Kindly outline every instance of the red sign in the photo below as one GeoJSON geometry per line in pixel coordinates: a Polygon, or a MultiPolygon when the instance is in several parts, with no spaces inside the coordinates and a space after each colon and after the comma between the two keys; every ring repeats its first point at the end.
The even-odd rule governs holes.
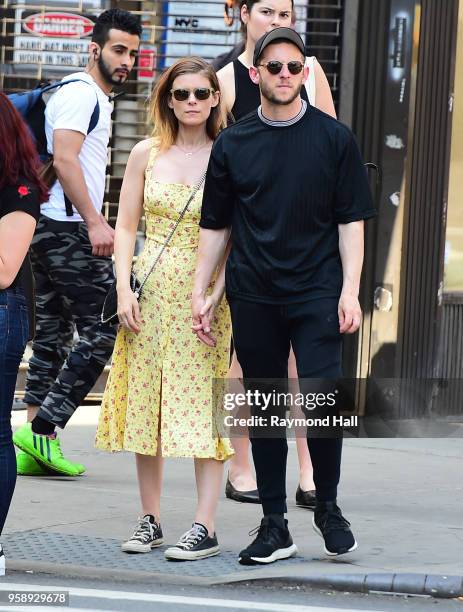
{"type": "Polygon", "coordinates": [[[68,38],[80,38],[88,35],[93,31],[94,22],[85,16],[62,12],[49,12],[45,13],[37,13],[29,16],[23,21],[23,26],[26,31],[37,36],[68,38]]]}
{"type": "Polygon", "coordinates": [[[154,49],[141,48],[139,52],[138,61],[138,68],[139,66],[138,77],[143,78],[150,79],[154,78],[154,69],[155,53],[154,49]]]}

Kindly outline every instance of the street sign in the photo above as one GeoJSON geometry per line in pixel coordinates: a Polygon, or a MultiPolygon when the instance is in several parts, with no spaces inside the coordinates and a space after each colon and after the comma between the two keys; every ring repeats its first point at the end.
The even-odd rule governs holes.
{"type": "Polygon", "coordinates": [[[15,64],[40,64],[47,66],[72,68],[73,67],[85,67],[87,60],[89,37],[92,31],[95,18],[91,15],[80,15],[59,11],[38,13],[31,10],[16,9],[16,16],[13,60],[15,64]]]}

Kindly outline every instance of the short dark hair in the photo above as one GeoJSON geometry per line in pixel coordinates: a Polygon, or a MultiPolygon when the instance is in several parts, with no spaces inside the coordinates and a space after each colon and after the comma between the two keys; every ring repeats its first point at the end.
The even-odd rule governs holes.
{"type": "Polygon", "coordinates": [[[109,33],[110,29],[115,29],[129,33],[141,37],[142,27],[139,21],[138,17],[127,11],[118,8],[114,8],[102,12],[97,19],[94,26],[92,36],[92,41],[103,47],[109,38],[109,33]]]}

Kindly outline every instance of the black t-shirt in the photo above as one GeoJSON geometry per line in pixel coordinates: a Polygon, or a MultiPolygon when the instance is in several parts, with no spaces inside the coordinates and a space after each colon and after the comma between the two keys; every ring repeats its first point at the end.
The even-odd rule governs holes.
{"type": "MultiPolygon", "coordinates": [[[[37,188],[21,177],[17,185],[9,185],[0,190],[0,218],[1,218],[12,212],[19,211],[26,212],[38,221],[40,214],[40,206],[37,188]]],[[[29,258],[27,254],[21,267],[11,286],[11,287],[22,286],[28,300],[29,309],[32,315],[33,309],[33,277],[29,258]]]]}
{"type": "Polygon", "coordinates": [[[232,247],[226,269],[226,290],[228,296],[258,302],[277,304],[299,302],[326,297],[339,297],[342,286],[342,268],[338,244],[338,225],[369,218],[375,215],[366,170],[353,134],[347,127],[328,115],[309,105],[301,119],[277,125],[267,125],[257,111],[225,129],[214,143],[206,177],[200,226],[207,229],[219,229],[231,226],[232,247]]]}

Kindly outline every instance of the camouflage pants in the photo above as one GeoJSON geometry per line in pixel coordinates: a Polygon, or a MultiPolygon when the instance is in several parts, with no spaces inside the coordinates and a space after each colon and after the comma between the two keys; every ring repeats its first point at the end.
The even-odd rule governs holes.
{"type": "Polygon", "coordinates": [[[55,221],[42,215],[38,223],[31,247],[31,257],[36,285],[37,325],[26,383],[25,403],[40,406],[39,416],[64,429],[69,419],[95,383],[112,353],[116,331],[112,326],[100,324],[100,313],[105,296],[114,278],[111,259],[93,256],[85,223],[55,221]],[[73,345],[74,329],[78,332],[79,339],[73,345]]]}

